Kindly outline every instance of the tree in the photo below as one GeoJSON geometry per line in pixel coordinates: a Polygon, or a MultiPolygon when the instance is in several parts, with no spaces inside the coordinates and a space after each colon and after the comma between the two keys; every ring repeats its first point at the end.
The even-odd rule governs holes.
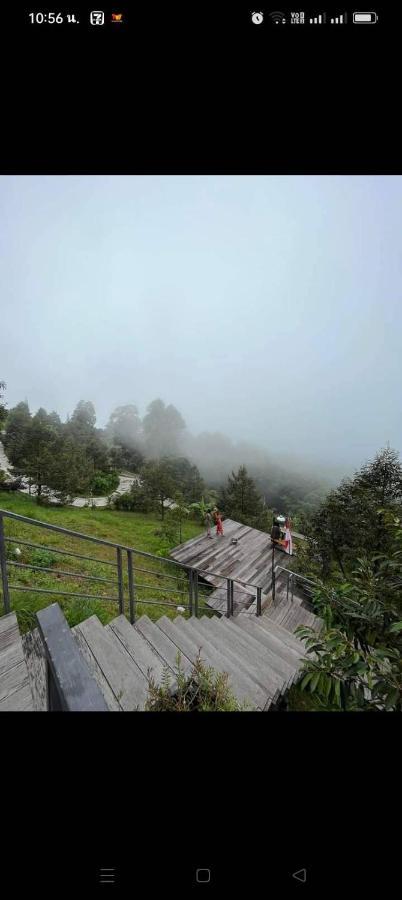
{"type": "Polygon", "coordinates": [[[96,421],[96,415],[94,406],[91,401],[80,401],[77,405],[69,421],[69,428],[71,432],[76,434],[77,437],[86,440],[93,435],[96,421]]]}
{"type": "Polygon", "coordinates": [[[133,447],[133,448],[116,443],[109,449],[109,457],[111,465],[118,471],[126,470],[130,472],[137,473],[143,464],[144,458],[141,452],[137,448],[133,447]]]}
{"type": "Polygon", "coordinates": [[[141,439],[141,421],[139,416],[137,407],[131,403],[127,405],[117,407],[111,414],[105,430],[106,436],[111,443],[127,448],[132,448],[137,447],[141,439]]]}
{"type": "Polygon", "coordinates": [[[172,474],[169,465],[165,459],[160,461],[148,461],[141,469],[141,477],[148,496],[156,502],[160,504],[161,517],[164,521],[165,509],[165,501],[172,498],[178,488],[177,482],[172,474]]]}
{"type": "Polygon", "coordinates": [[[26,450],[26,446],[31,423],[31,415],[27,403],[21,402],[9,411],[7,416],[5,432],[3,443],[5,451],[13,467],[20,470],[23,468],[26,450]]]}
{"type": "Polygon", "coordinates": [[[351,479],[345,479],[337,489],[332,490],[311,519],[307,534],[309,540],[311,555],[320,565],[322,578],[328,578],[334,567],[345,577],[349,568],[361,552],[386,551],[390,533],[384,528],[386,510],[397,513],[401,507],[402,493],[402,468],[396,452],[388,448],[378,453],[373,462],[366,465],[351,479]]]}
{"type": "Polygon", "coordinates": [[[40,408],[31,419],[24,446],[24,453],[21,467],[23,471],[37,487],[37,502],[40,502],[44,485],[51,488],[52,474],[55,457],[55,446],[57,435],[52,421],[44,409],[40,408]]]}
{"type": "Polygon", "coordinates": [[[179,446],[180,438],[185,428],[185,423],[181,415],[173,405],[166,406],[164,402],[160,399],[156,399],[149,404],[146,415],[143,420],[143,426],[146,454],[151,457],[158,458],[165,456],[177,454],[179,446]]]}
{"type": "Polygon", "coordinates": [[[233,519],[255,527],[264,519],[264,505],[262,499],[258,493],[253,479],[248,475],[246,467],[242,464],[237,473],[233,472],[228,478],[226,487],[222,489],[219,502],[223,510],[227,516],[233,519]]]}
{"type": "Polygon", "coordinates": [[[177,482],[185,500],[189,503],[197,501],[205,490],[205,485],[197,467],[184,457],[169,457],[164,460],[167,468],[170,472],[174,480],[177,482]]]}
{"type": "Polygon", "coordinates": [[[6,383],[0,380],[0,432],[2,429],[7,416],[7,412],[5,403],[3,403],[4,397],[3,391],[5,391],[6,387],[6,383]]]}
{"type": "Polygon", "coordinates": [[[184,521],[189,517],[189,510],[185,504],[184,498],[182,492],[177,492],[174,497],[174,507],[167,510],[166,523],[171,532],[174,541],[178,539],[180,545],[182,542],[182,528],[184,521]]]}

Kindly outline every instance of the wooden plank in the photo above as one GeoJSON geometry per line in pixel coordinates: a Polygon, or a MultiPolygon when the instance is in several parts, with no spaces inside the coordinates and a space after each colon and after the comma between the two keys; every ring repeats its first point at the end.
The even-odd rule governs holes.
{"type": "Polygon", "coordinates": [[[61,708],[67,711],[107,711],[107,706],[103,696],[95,680],[92,676],[76,643],[65,618],[58,604],[55,603],[37,612],[37,617],[40,635],[45,647],[47,662],[50,667],[52,674],[60,699],[61,708]]]}
{"type": "Polygon", "coordinates": [[[0,712],[5,712],[34,711],[31,689],[27,680],[19,686],[17,690],[0,700],[0,712]]]}
{"type": "Polygon", "coordinates": [[[27,667],[24,656],[23,648],[16,615],[13,611],[0,619],[0,711],[32,711],[34,707],[27,667]]]}
{"type": "Polygon", "coordinates": [[[283,688],[283,676],[275,671],[268,661],[263,662],[262,654],[258,655],[255,651],[251,653],[251,649],[240,628],[236,630],[236,626],[232,626],[231,630],[224,624],[224,620],[218,621],[204,618],[200,622],[207,638],[217,650],[223,653],[229,658],[239,671],[243,672],[264,691],[265,696],[261,706],[264,706],[267,698],[283,688]]]}
{"type": "MultiPolygon", "coordinates": [[[[268,599],[265,595],[271,591],[272,571],[272,548],[270,535],[227,518],[224,523],[225,534],[222,539],[218,538],[211,540],[204,535],[193,538],[171,551],[172,558],[184,564],[196,568],[201,574],[202,579],[217,589],[206,600],[206,604],[224,613],[226,606],[226,578],[229,577],[235,581],[235,613],[250,606],[254,601],[257,586],[263,589],[263,606],[267,605],[268,599]],[[236,538],[238,543],[233,546],[231,538],[236,538]],[[208,570],[219,573],[219,575],[210,574],[208,570]],[[240,596],[243,590],[244,597],[240,596]]],[[[285,555],[281,562],[285,566],[289,565],[291,557],[285,555]]]]}
{"type": "Polygon", "coordinates": [[[124,615],[120,615],[109,623],[106,630],[111,630],[122,644],[125,650],[131,657],[142,672],[144,676],[148,681],[151,676],[156,682],[162,679],[164,667],[160,659],[152,649],[141,634],[133,628],[124,615]]]}
{"type": "Polygon", "coordinates": [[[177,656],[180,655],[180,667],[186,674],[193,668],[190,659],[182,652],[178,651],[177,647],[161,629],[144,614],[136,622],[135,628],[147,641],[153,651],[157,653],[163,663],[169,667],[175,673],[177,669],[177,656]]]}
{"type": "MultiPolygon", "coordinates": [[[[227,673],[229,686],[234,695],[242,702],[253,708],[263,709],[269,696],[269,691],[263,688],[254,680],[252,676],[239,666],[238,660],[234,659],[232,654],[227,652],[227,647],[218,649],[210,639],[209,634],[205,633],[203,626],[203,619],[190,619],[185,621],[186,637],[191,635],[196,647],[201,647],[201,657],[207,665],[218,671],[227,673]]],[[[211,621],[206,618],[206,622],[211,621]]]]}
{"type": "Polygon", "coordinates": [[[40,636],[38,628],[36,628],[22,636],[22,644],[27,667],[35,711],[47,711],[48,707],[47,684],[47,669],[44,648],[40,636]]]}
{"type": "Polygon", "coordinates": [[[122,711],[122,707],[113,692],[101,669],[91,651],[84,636],[81,631],[79,624],[72,628],[72,633],[85,660],[92,675],[95,679],[104,697],[106,703],[110,711],[122,711]]]}
{"type": "Polygon", "coordinates": [[[92,616],[80,624],[80,629],[86,640],[91,652],[99,665],[115,696],[124,711],[142,710],[148,697],[148,684],[139,668],[124,650],[120,642],[109,632],[104,628],[96,616],[92,616]]]}

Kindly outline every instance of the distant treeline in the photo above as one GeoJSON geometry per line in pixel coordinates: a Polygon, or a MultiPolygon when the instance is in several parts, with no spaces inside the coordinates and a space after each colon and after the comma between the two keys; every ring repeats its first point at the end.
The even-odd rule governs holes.
{"type": "Polygon", "coordinates": [[[181,414],[172,404],[168,405],[158,398],[150,403],[142,418],[135,404],[116,407],[104,428],[96,428],[96,413],[92,401],[80,401],[71,416],[63,423],[56,412],[48,412],[42,408],[32,415],[26,403],[20,403],[7,412],[4,403],[0,405],[0,420],[5,431],[3,438],[5,450],[16,472],[27,476],[37,485],[39,497],[45,484],[62,495],[111,493],[117,485],[116,473],[123,471],[139,473],[146,462],[177,459],[185,460],[192,469],[192,479],[199,492],[198,498],[192,490],[192,502],[198,500],[207,486],[219,494],[229,475],[244,466],[254,482],[258,495],[265,506],[298,516],[314,511],[327,493],[329,485],[312,477],[286,471],[259,448],[245,442],[235,443],[221,433],[204,432],[197,436],[190,433],[181,414]]]}

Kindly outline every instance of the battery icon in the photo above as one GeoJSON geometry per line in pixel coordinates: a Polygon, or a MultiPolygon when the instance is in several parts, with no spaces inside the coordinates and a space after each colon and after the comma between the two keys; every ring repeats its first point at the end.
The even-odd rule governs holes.
{"type": "Polygon", "coordinates": [[[372,24],[378,22],[378,15],[374,12],[363,13],[359,12],[355,12],[353,15],[353,23],[358,24],[372,24]]]}

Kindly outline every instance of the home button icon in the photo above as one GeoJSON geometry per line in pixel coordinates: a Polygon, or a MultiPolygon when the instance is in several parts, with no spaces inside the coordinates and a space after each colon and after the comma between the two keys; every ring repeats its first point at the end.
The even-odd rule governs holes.
{"type": "Polygon", "coordinates": [[[200,868],[196,870],[196,882],[199,883],[209,883],[211,879],[211,870],[207,868],[200,868]]]}

